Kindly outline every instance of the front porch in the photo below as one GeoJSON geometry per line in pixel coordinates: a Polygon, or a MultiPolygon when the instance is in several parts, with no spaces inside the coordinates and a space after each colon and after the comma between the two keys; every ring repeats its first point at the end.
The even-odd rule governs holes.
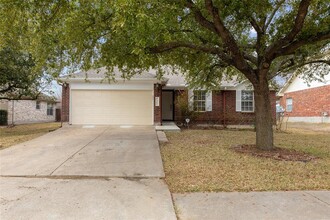
{"type": "Polygon", "coordinates": [[[181,129],[174,123],[176,122],[171,121],[173,122],[162,122],[162,125],[155,126],[155,130],[158,131],[181,131],[181,129]]]}

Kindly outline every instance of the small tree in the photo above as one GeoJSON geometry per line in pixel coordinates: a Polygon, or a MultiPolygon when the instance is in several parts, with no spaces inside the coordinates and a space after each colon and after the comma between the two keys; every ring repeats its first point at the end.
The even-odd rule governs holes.
{"type": "Polygon", "coordinates": [[[35,63],[31,55],[31,54],[15,50],[9,47],[5,47],[0,50],[0,99],[16,99],[22,96],[36,96],[38,93],[38,89],[40,86],[40,81],[41,75],[33,72],[33,70],[35,63]]]}
{"type": "Polygon", "coordinates": [[[185,92],[183,92],[178,95],[176,100],[175,105],[179,110],[180,114],[181,118],[180,116],[181,123],[186,124],[186,119],[188,119],[191,121],[188,123],[193,123],[196,118],[198,113],[193,110],[193,105],[192,107],[189,101],[188,94],[185,92]]]}

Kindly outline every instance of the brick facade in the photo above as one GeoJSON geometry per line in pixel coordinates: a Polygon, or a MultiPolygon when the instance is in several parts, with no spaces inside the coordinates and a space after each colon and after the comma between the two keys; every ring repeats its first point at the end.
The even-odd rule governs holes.
{"type": "Polygon", "coordinates": [[[69,116],[70,98],[70,88],[69,84],[63,84],[62,87],[62,103],[61,116],[61,120],[64,122],[68,122],[69,120],[69,116]]]}
{"type": "Polygon", "coordinates": [[[292,106],[292,112],[285,112],[285,115],[289,117],[321,117],[323,112],[330,114],[330,85],[323,86],[314,88],[306,89],[298,91],[285,93],[283,97],[280,100],[280,105],[286,109],[286,99],[291,98],[293,103],[292,106]]]}
{"type": "Polygon", "coordinates": [[[38,110],[36,107],[36,100],[12,100],[7,102],[8,104],[7,111],[8,109],[8,124],[22,124],[33,123],[54,122],[55,120],[55,103],[51,103],[53,104],[53,114],[51,115],[47,115],[47,102],[45,101],[40,101],[39,108],[38,110]]]}
{"type": "MultiPolygon", "coordinates": [[[[235,105],[236,107],[236,91],[224,90],[219,91],[212,91],[212,111],[207,112],[197,113],[195,119],[194,118],[195,123],[206,123],[226,125],[237,124],[254,124],[254,113],[248,113],[236,112],[235,105]]],[[[158,84],[154,84],[154,124],[159,126],[162,122],[162,105],[161,107],[162,99],[162,85],[158,84]],[[159,96],[159,106],[156,106],[155,100],[159,96]]],[[[69,122],[70,93],[70,87],[67,83],[62,86],[62,102],[61,117],[63,122],[69,122]]],[[[174,120],[177,122],[183,122],[184,118],[182,114],[178,105],[177,100],[180,95],[184,95],[188,98],[187,90],[174,90],[174,120]]],[[[273,116],[275,120],[275,105],[276,101],[275,92],[271,91],[271,96],[273,112],[273,116]]]]}
{"type": "MultiPolygon", "coordinates": [[[[219,90],[217,91],[212,91],[212,111],[196,113],[194,121],[198,124],[218,124],[225,125],[254,124],[255,117],[255,113],[243,112],[236,112],[236,91],[232,90],[219,90]]],[[[176,101],[179,95],[183,95],[188,97],[187,95],[187,91],[181,90],[175,90],[175,122],[183,122],[184,118],[180,111],[176,101]]],[[[276,113],[275,109],[276,101],[275,91],[272,91],[270,95],[271,97],[271,104],[273,112],[273,118],[275,122],[276,113]]]]}
{"type": "Polygon", "coordinates": [[[162,99],[161,101],[162,95],[162,85],[158,84],[155,84],[154,87],[154,124],[157,125],[161,125],[162,121],[161,117],[162,113],[162,106],[161,108],[162,99]],[[158,98],[159,96],[159,106],[156,106],[155,100],[157,96],[158,98]]]}

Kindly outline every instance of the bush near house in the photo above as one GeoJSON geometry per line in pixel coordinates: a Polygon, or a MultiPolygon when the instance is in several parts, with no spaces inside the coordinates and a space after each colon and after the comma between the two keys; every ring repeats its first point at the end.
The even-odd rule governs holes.
{"type": "Polygon", "coordinates": [[[8,114],[7,110],[0,110],[0,125],[7,125],[8,118],[8,114]]]}

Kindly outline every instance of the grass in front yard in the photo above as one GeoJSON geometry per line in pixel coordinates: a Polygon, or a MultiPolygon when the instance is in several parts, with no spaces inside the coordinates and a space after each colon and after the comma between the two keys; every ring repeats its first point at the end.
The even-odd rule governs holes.
{"type": "Polygon", "coordinates": [[[175,193],[202,191],[265,191],[288,190],[316,190],[321,189],[330,190],[330,133],[315,132],[293,133],[275,133],[275,145],[278,147],[292,149],[310,154],[320,158],[307,163],[303,162],[280,161],[268,158],[263,158],[237,153],[230,149],[232,145],[243,144],[255,144],[255,132],[246,130],[245,131],[225,130],[185,130],[180,133],[166,133],[170,143],[161,146],[161,151],[165,169],[166,179],[171,191],[175,193]]]}
{"type": "Polygon", "coordinates": [[[13,127],[0,127],[0,149],[2,149],[13,145],[33,139],[42,135],[49,132],[50,130],[54,130],[59,128],[60,127],[60,123],[42,123],[38,124],[33,124],[17,125],[13,127]]]}

